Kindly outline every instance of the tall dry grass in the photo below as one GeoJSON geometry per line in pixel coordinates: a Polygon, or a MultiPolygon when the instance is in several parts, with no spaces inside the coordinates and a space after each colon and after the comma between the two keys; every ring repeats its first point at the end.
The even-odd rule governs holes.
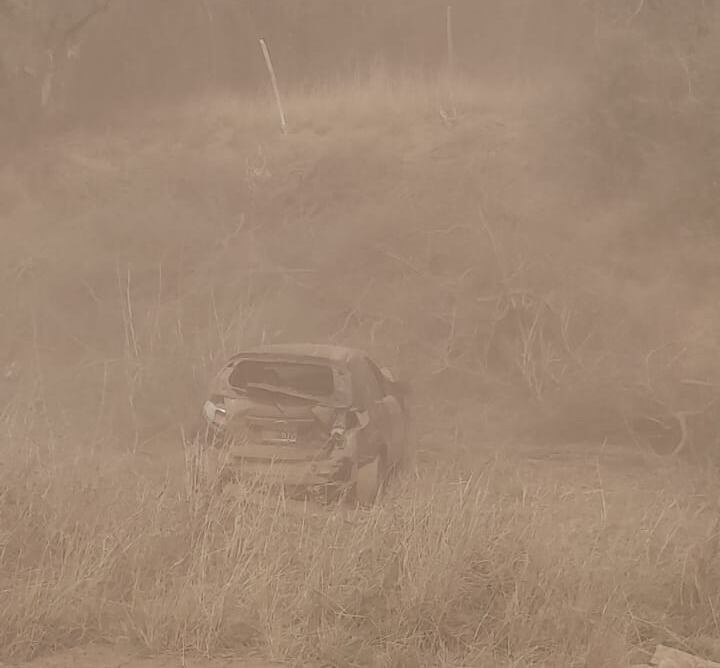
{"type": "Polygon", "coordinates": [[[243,488],[224,496],[138,472],[131,459],[78,449],[78,457],[38,451],[27,445],[3,465],[0,480],[0,646],[4,658],[21,658],[91,641],[129,641],[154,652],[245,653],[258,650],[274,658],[328,665],[562,665],[623,666],[631,654],[658,641],[715,652],[710,639],[717,637],[720,594],[716,477],[676,468],[650,473],[605,466],[534,467],[502,455],[478,463],[476,474],[448,465],[407,476],[391,488],[384,503],[373,509],[316,508],[243,488]]]}

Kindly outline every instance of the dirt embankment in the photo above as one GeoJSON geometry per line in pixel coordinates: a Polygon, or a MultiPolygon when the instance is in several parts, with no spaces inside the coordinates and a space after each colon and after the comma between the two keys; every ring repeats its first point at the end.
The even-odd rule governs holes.
{"type": "Polygon", "coordinates": [[[587,109],[593,101],[584,87],[558,76],[536,84],[458,85],[455,94],[458,116],[448,121],[448,95],[441,86],[380,78],[319,95],[297,96],[289,100],[290,135],[279,133],[270,101],[214,98],[178,109],[160,109],[103,132],[66,134],[7,161],[1,173],[3,220],[3,396],[19,403],[33,399],[39,383],[47,411],[76,426],[90,412],[99,432],[122,441],[145,442],[177,424],[177,416],[191,412],[208,373],[225,353],[258,340],[322,339],[361,345],[395,366],[419,387],[419,402],[436,407],[446,399],[471,422],[569,439],[627,439],[626,425],[640,413],[664,420],[666,446],[678,441],[677,411],[703,412],[712,396],[715,302],[712,298],[716,238],[701,232],[690,208],[687,226],[653,228],[663,201],[676,201],[670,149],[636,172],[630,189],[611,177],[614,162],[587,109]]]}

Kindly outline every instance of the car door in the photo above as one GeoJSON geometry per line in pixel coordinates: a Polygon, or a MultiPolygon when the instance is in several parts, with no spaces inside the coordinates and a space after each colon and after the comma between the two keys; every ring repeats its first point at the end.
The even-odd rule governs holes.
{"type": "Polygon", "coordinates": [[[389,464],[393,465],[398,462],[402,449],[403,429],[402,412],[397,400],[386,392],[384,378],[379,369],[368,357],[363,357],[361,361],[363,383],[366,387],[369,397],[372,402],[374,417],[380,433],[382,442],[386,444],[388,450],[389,464]]]}
{"type": "MultiPolygon", "coordinates": [[[[383,392],[365,359],[357,357],[351,366],[354,401],[355,407],[368,413],[369,423],[364,429],[363,442],[361,446],[361,459],[366,460],[374,458],[375,454],[375,449],[379,443],[384,443],[389,449],[393,447],[392,438],[392,428],[387,409],[383,405],[383,392]]],[[[393,453],[388,453],[391,457],[393,453]]]]}
{"type": "Polygon", "coordinates": [[[406,430],[405,413],[402,406],[396,397],[392,393],[387,390],[387,383],[385,377],[380,369],[371,359],[367,358],[366,362],[382,391],[382,405],[387,414],[388,427],[390,432],[389,441],[392,445],[395,462],[402,458],[406,436],[406,430]]]}

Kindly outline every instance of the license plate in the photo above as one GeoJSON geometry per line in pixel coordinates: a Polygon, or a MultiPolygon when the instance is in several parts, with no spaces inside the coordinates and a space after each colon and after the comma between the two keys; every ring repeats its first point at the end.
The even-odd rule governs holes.
{"type": "Polygon", "coordinates": [[[295,444],[297,441],[297,433],[288,431],[264,431],[262,437],[264,442],[271,442],[287,444],[295,444]]]}

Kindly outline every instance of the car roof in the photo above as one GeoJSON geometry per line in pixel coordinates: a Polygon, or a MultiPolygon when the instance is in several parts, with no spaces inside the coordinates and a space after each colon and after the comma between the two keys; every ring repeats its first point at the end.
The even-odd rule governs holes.
{"type": "Polygon", "coordinates": [[[248,356],[274,356],[288,358],[313,358],[336,363],[349,363],[353,358],[367,356],[364,351],[350,347],[326,344],[300,343],[290,343],[286,344],[267,344],[247,349],[238,353],[232,357],[233,360],[248,356]]]}

